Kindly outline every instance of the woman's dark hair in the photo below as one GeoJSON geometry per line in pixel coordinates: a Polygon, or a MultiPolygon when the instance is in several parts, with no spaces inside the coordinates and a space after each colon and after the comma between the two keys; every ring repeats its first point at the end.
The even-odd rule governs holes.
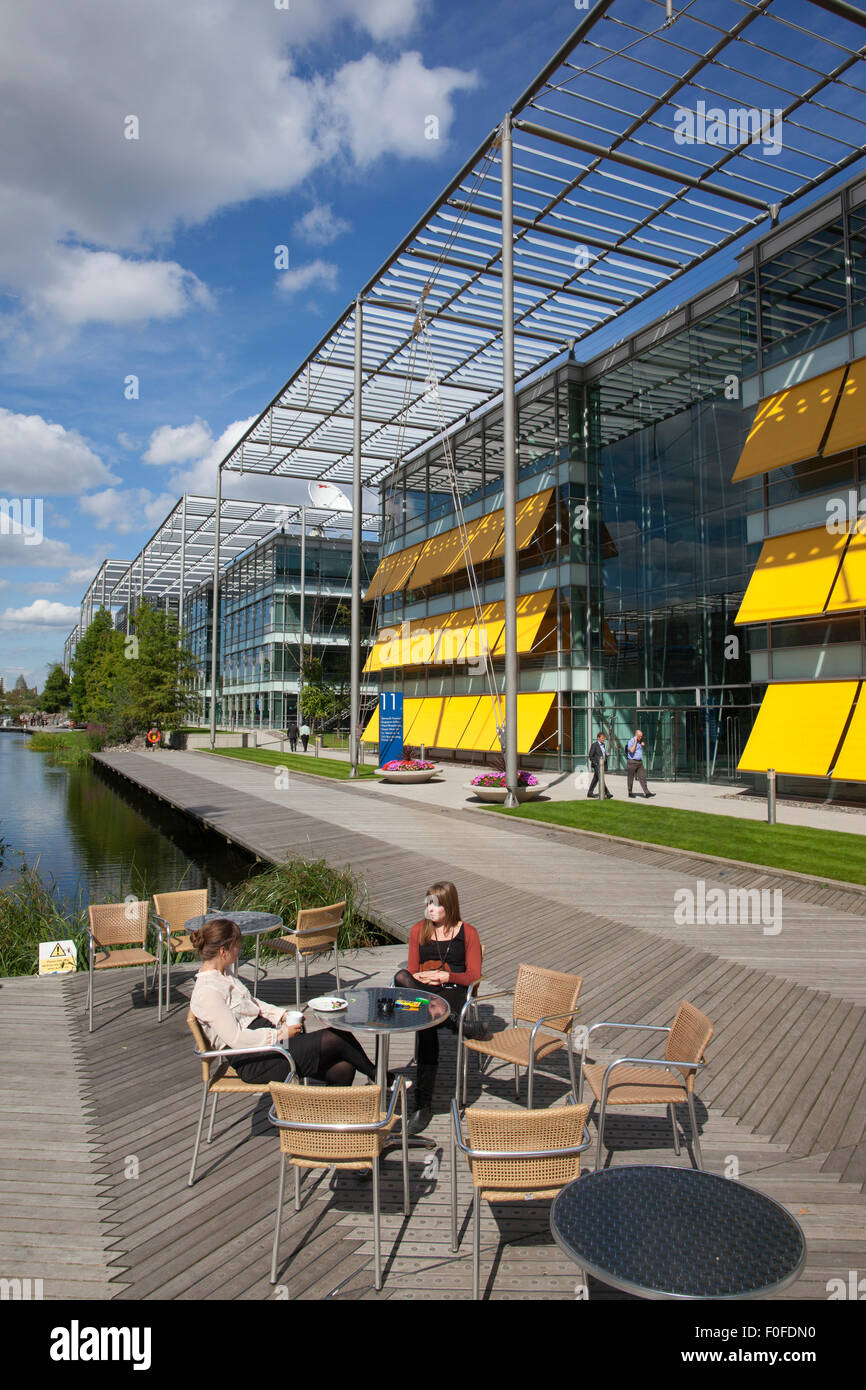
{"type": "MultiPolygon", "coordinates": [[[[446,881],[442,881],[431,886],[427,891],[426,898],[436,898],[438,902],[445,910],[445,920],[443,926],[453,929],[461,919],[459,900],[457,890],[454,884],[446,881]]],[[[431,940],[434,934],[435,926],[426,916],[420,937],[420,944],[425,944],[431,940]]]]}
{"type": "Polygon", "coordinates": [[[231,949],[242,941],[242,934],[237,924],[229,919],[215,918],[205,923],[201,929],[191,931],[189,935],[193,946],[200,955],[203,961],[210,961],[217,957],[221,948],[231,949]]]}

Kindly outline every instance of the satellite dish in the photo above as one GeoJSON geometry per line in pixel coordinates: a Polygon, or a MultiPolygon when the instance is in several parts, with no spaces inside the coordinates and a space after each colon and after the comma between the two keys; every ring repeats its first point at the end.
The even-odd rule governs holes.
{"type": "Polygon", "coordinates": [[[317,508],[330,511],[351,511],[353,506],[342,490],[332,483],[324,482],[311,482],[307,485],[311,503],[317,508]]]}

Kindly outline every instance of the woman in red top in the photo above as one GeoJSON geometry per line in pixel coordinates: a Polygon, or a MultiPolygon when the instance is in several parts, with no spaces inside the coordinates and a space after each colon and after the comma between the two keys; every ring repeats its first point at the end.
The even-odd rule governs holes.
{"type": "MultiPolygon", "coordinates": [[[[451,882],[441,882],[431,886],[426,895],[424,919],[411,927],[408,969],[398,971],[394,978],[395,987],[407,989],[422,987],[426,993],[437,994],[449,1003],[451,1014],[445,1025],[457,1032],[459,1016],[470,988],[481,977],[481,950],[477,930],[461,920],[457,890],[451,882]]],[[[432,1112],[432,1097],[439,1057],[438,1029],[442,1024],[416,1033],[416,1055],[417,1079],[414,1099],[415,1113],[409,1123],[409,1133],[419,1133],[429,1123],[432,1112]]],[[[464,1028],[464,1036],[483,1037],[487,1031],[467,1024],[464,1028]]]]}

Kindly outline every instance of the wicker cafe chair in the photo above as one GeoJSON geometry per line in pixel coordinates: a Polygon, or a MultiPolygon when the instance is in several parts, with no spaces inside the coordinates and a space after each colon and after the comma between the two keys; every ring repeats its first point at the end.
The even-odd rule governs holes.
{"type": "MultiPolygon", "coordinates": [[[[237,1074],[229,1062],[230,1057],[249,1053],[251,1049],[210,1049],[199,1021],[191,1011],[187,1013],[186,1021],[195,1041],[197,1055],[201,1060],[202,1096],[200,1112],[188,1184],[193,1186],[208,1095],[214,1097],[207,1138],[207,1144],[212,1141],[218,1099],[221,1094],[244,1095],[260,1095],[269,1093],[269,1083],[246,1083],[237,1074]],[[218,1064],[212,1069],[214,1060],[218,1064]]],[[[279,1045],[270,1045],[254,1049],[263,1054],[278,1053],[284,1056],[287,1064],[287,1081],[296,1079],[294,1060],[286,1047],[279,1045]]]]}
{"type": "Polygon", "coordinates": [[[583,1080],[588,1081],[596,1102],[600,1101],[596,1171],[600,1168],[606,1111],[609,1106],[659,1104],[667,1105],[672,1128],[675,1153],[680,1155],[680,1143],[674,1109],[676,1103],[688,1103],[693,1144],[698,1168],[703,1167],[694,1102],[694,1085],[697,1072],[706,1065],[704,1054],[715,1030],[709,1018],[693,1005],[683,1000],[671,1027],[603,1022],[592,1025],[587,1031],[582,1065],[579,1098],[582,1099],[583,1080]],[[586,1063],[585,1055],[590,1035],[601,1028],[611,1028],[663,1032],[668,1035],[663,1059],[620,1057],[608,1063],[586,1063]]]}
{"type": "MultiPolygon", "coordinates": [[[[194,890],[187,890],[158,894],[154,894],[154,919],[160,939],[160,953],[165,959],[165,1009],[167,1013],[170,996],[171,957],[190,952],[195,953],[195,949],[183,924],[193,917],[207,915],[207,888],[194,890]]],[[[160,1022],[162,1018],[162,1009],[160,1009],[160,1022]]]]}
{"type": "Polygon", "coordinates": [[[96,971],[139,965],[143,965],[145,998],[149,992],[147,968],[150,963],[154,966],[154,979],[159,971],[158,1011],[160,1019],[162,997],[161,956],[151,954],[146,948],[150,909],[150,899],[108,904],[90,905],[88,909],[89,925],[89,980],[86,1010],[89,1015],[89,1031],[93,1031],[94,984],[96,971]]]}
{"type": "Polygon", "coordinates": [[[341,988],[339,966],[338,934],[343,921],[346,905],[345,901],[322,907],[299,910],[295,931],[266,942],[269,948],[280,952],[294,955],[296,982],[296,1008],[300,1009],[300,961],[304,963],[305,984],[307,979],[308,959],[333,952],[337,991],[341,988]]]}
{"type": "Polygon", "coordinates": [[[580,1156],[592,1143],[586,1124],[588,1110],[569,1095],[565,1105],[543,1110],[493,1110],[476,1106],[464,1111],[468,1134],[468,1144],[463,1133],[457,1101],[452,1099],[451,1181],[452,1253],[458,1252],[457,1185],[457,1148],[466,1156],[473,1182],[473,1300],[479,1298],[480,1231],[481,1202],[509,1202],[552,1199],[565,1186],[580,1176],[580,1156]]]}
{"type": "Polygon", "coordinates": [[[520,1067],[528,1070],[527,1108],[532,1109],[534,1074],[539,1063],[565,1046],[567,1054],[573,1097],[578,1100],[576,1085],[572,1044],[572,1034],[578,999],[583,983],[582,977],[526,964],[519,964],[515,990],[475,996],[471,1002],[474,1008],[481,1002],[498,997],[513,996],[512,1027],[483,1040],[470,1040],[463,1037],[464,1011],[461,1016],[458,1034],[457,1083],[457,1102],[465,1105],[469,1051],[474,1052],[481,1058],[493,1058],[513,1065],[518,1099],[520,1067]]]}
{"type": "Polygon", "coordinates": [[[403,1216],[409,1216],[409,1181],[405,1081],[401,1075],[394,1084],[387,1112],[382,1114],[379,1086],[294,1087],[274,1083],[270,1086],[273,1102],[269,1117],[280,1130],[280,1167],[270,1282],[276,1283],[280,1228],[284,1197],[286,1159],[295,1169],[295,1210],[300,1211],[300,1168],[334,1168],[359,1171],[372,1170],[373,1182],[374,1248],[375,1288],[382,1288],[379,1167],[385,1141],[395,1125],[397,1099],[401,1100],[400,1120],[403,1174],[403,1216]]]}

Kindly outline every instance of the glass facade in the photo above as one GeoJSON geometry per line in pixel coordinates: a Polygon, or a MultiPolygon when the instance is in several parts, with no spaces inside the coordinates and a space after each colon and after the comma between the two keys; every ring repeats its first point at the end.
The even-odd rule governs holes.
{"type": "MultiPolygon", "coordinates": [[[[218,672],[218,723],[230,727],[282,728],[296,716],[301,639],[301,537],[281,534],[265,541],[227,567],[220,581],[218,672]]],[[[307,535],[304,559],[304,643],[306,655],[321,663],[322,678],[345,692],[345,707],[349,705],[351,597],[351,541],[307,535]]],[[[207,719],[210,679],[212,607],[212,585],[204,584],[193,591],[185,603],[186,640],[196,659],[198,693],[207,719]]],[[[366,541],[362,546],[361,594],[368,586],[378,560],[378,547],[366,541]]],[[[367,647],[373,606],[364,604],[361,617],[362,645],[367,647]]],[[[369,686],[362,690],[368,704],[376,695],[369,686]]]]}

